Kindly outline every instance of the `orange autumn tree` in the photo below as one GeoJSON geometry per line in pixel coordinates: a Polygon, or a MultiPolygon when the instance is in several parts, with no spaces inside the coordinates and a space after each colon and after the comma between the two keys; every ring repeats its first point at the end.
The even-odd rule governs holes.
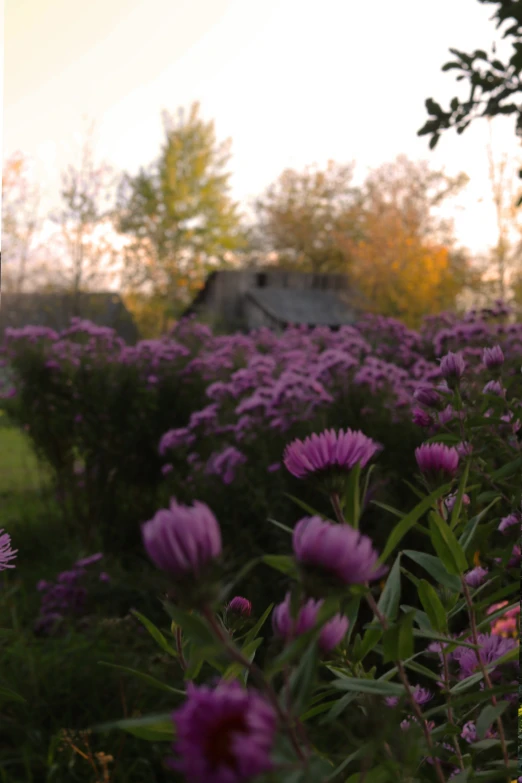
{"type": "Polygon", "coordinates": [[[394,163],[384,165],[370,174],[362,188],[362,197],[358,220],[359,238],[338,235],[338,241],[344,252],[349,273],[356,288],[361,291],[368,303],[367,309],[372,312],[400,319],[411,327],[418,326],[423,316],[455,307],[458,295],[472,282],[469,260],[465,251],[456,247],[452,223],[436,215],[436,208],[447,198],[460,190],[467,180],[464,174],[452,180],[441,172],[431,171],[424,162],[416,163],[400,155],[394,163]]]}

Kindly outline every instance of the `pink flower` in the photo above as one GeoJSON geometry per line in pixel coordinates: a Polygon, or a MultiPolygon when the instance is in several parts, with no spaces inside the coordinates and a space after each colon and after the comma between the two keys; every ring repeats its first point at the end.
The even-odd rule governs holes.
{"type": "Polygon", "coordinates": [[[496,369],[503,365],[504,359],[504,355],[499,345],[495,345],[494,347],[490,348],[485,348],[483,352],[483,362],[485,366],[489,369],[496,369]]]}
{"type": "Polygon", "coordinates": [[[299,478],[304,478],[332,468],[349,471],[358,463],[363,468],[381,447],[361,432],[349,429],[336,432],[332,429],[319,434],[312,434],[303,441],[296,439],[286,447],[283,458],[285,466],[291,474],[299,478]]]}
{"type": "Polygon", "coordinates": [[[504,534],[513,526],[517,524],[520,528],[521,520],[520,515],[517,513],[513,513],[501,519],[501,520],[497,529],[504,534]]]}
{"type": "Polygon", "coordinates": [[[454,477],[457,473],[459,461],[459,456],[456,449],[440,443],[433,443],[429,444],[423,444],[414,451],[418,466],[425,478],[435,481],[446,481],[454,477]]]}
{"type": "Polygon", "coordinates": [[[19,551],[11,549],[11,540],[9,534],[0,529],[0,571],[10,568],[15,568],[15,565],[9,562],[11,560],[16,558],[16,553],[19,551]]]}
{"type": "Polygon", "coordinates": [[[465,581],[469,586],[476,587],[480,586],[488,575],[488,569],[484,568],[480,566],[478,566],[466,573],[464,576],[465,581]]]}
{"type": "MultiPolygon", "coordinates": [[[[316,624],[319,611],[324,602],[320,600],[309,599],[299,610],[296,619],[292,618],[291,607],[291,595],[288,591],[283,602],[274,608],[272,618],[273,629],[276,634],[288,641],[297,637],[312,629],[316,624]]],[[[324,624],[320,632],[318,641],[320,649],[324,652],[330,652],[340,643],[346,634],[349,624],[348,619],[337,613],[331,620],[324,624]]]]}
{"type": "Polygon", "coordinates": [[[371,539],[349,526],[326,522],[318,516],[302,518],[293,529],[293,548],[297,560],[303,567],[317,568],[332,575],[343,585],[361,584],[378,579],[387,572],[387,567],[377,565],[378,555],[373,548],[371,539]]]}
{"type": "Polygon", "coordinates": [[[450,351],[447,355],[442,358],[440,368],[441,373],[447,381],[450,388],[454,387],[462,377],[463,374],[466,367],[466,364],[460,352],[455,354],[450,351]]]}
{"type": "Polygon", "coordinates": [[[232,598],[226,608],[226,612],[232,612],[248,618],[251,614],[252,609],[252,605],[250,601],[242,596],[237,596],[232,598]]]}
{"type": "Polygon", "coordinates": [[[172,716],[177,732],[177,739],[174,748],[178,758],[168,760],[167,765],[180,772],[190,783],[244,783],[272,769],[270,754],[274,743],[276,730],[276,716],[274,710],[260,694],[251,689],[245,689],[236,681],[230,682],[220,681],[214,689],[206,686],[197,686],[189,682],[187,688],[187,700],[172,716]]]}
{"type": "Polygon", "coordinates": [[[179,577],[191,574],[199,575],[209,563],[222,555],[221,534],[218,522],[206,504],[196,501],[191,508],[177,503],[175,499],[171,499],[170,508],[159,510],[152,519],[142,525],[142,535],[145,548],[149,556],[157,567],[179,577]]]}

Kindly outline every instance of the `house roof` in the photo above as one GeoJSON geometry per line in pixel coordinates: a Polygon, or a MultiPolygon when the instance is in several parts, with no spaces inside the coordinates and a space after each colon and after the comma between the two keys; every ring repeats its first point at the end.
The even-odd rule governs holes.
{"type": "Polygon", "coordinates": [[[281,324],[334,326],[354,323],[356,319],[356,311],[343,293],[326,290],[299,290],[288,288],[274,288],[253,289],[247,292],[246,296],[265,312],[270,317],[281,324]]]}
{"type": "Polygon", "coordinates": [[[119,295],[111,292],[99,292],[79,295],[76,306],[72,295],[60,293],[2,293],[0,303],[0,338],[6,327],[20,328],[27,325],[48,326],[59,331],[67,328],[73,315],[89,320],[98,325],[112,327],[127,343],[134,343],[139,337],[138,330],[132,317],[119,295]]]}

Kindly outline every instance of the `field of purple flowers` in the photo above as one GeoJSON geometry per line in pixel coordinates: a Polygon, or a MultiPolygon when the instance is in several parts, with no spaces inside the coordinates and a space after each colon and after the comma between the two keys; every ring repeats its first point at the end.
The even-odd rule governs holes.
{"type": "MultiPolygon", "coordinates": [[[[170,551],[169,525],[214,525],[219,518],[219,546],[208,561],[223,555],[222,579],[233,579],[249,559],[263,561],[228,606],[225,627],[246,626],[247,645],[254,643],[259,666],[269,662],[283,639],[312,631],[326,594],[309,572],[301,576],[305,596],[298,632],[292,625],[292,581],[296,575],[288,557],[288,524],[308,530],[308,539],[293,540],[294,558],[317,569],[322,527],[334,510],[340,549],[354,519],[363,518],[365,536],[377,552],[389,552],[392,532],[405,520],[402,546],[414,556],[433,546],[439,559],[444,548],[432,529],[416,523],[430,508],[429,503],[412,519],[427,493],[457,479],[461,484],[432,500],[440,521],[450,520],[471,547],[464,584],[479,592],[486,583],[493,553],[508,571],[519,567],[520,550],[514,540],[507,555],[498,542],[491,548],[492,531],[508,544],[520,524],[520,439],[522,323],[500,302],[495,307],[458,318],[450,313],[427,319],[417,334],[394,320],[366,316],[356,326],[332,330],[291,328],[279,336],[265,329],[251,334],[219,335],[191,320],[180,322],[166,338],[127,346],[110,330],[77,320],[63,333],[36,327],[6,331],[2,402],[12,424],[24,429],[53,475],[50,490],[54,535],[62,536],[69,561],[51,580],[48,565],[31,555],[31,572],[23,570],[24,539],[16,540],[24,592],[33,594],[25,608],[38,607],[29,629],[23,631],[26,650],[37,640],[38,656],[49,655],[48,668],[71,647],[82,649],[93,670],[87,647],[107,637],[109,625],[131,623],[103,656],[122,666],[123,647],[137,656],[126,673],[151,672],[147,639],[138,634],[137,616],[177,663],[172,681],[172,662],[164,670],[163,705],[173,684],[182,687],[188,668],[192,676],[208,678],[214,654],[192,662],[184,660],[193,649],[184,614],[171,614],[176,650],[166,643],[156,608],[140,601],[128,586],[139,577],[143,587],[179,604],[181,595],[148,566],[147,555],[164,571],[175,573],[182,561],[170,551]],[[249,632],[269,604],[281,601],[273,614],[274,639],[250,639],[249,632]],[[331,473],[333,452],[337,461],[356,480],[331,473]],[[101,549],[117,573],[99,569],[102,555],[84,554],[101,549]],[[161,546],[144,536],[154,519],[161,546]],[[414,483],[420,473],[426,486],[424,495],[414,483]],[[183,511],[196,500],[199,516],[183,511]],[[346,436],[346,455],[334,451],[346,436]],[[129,618],[128,611],[139,604],[140,612],[129,618]],[[368,467],[359,488],[359,472],[368,467]],[[188,634],[185,648],[179,629],[188,634]],[[452,517],[455,506],[463,521],[452,517]]],[[[364,630],[376,617],[389,635],[396,620],[382,616],[370,594],[360,613],[334,613],[320,632],[318,647],[331,654],[347,635],[357,646],[358,683],[380,667],[378,640],[364,630]]],[[[406,611],[426,614],[422,589],[439,610],[455,616],[451,632],[456,639],[469,625],[469,617],[459,614],[446,593],[454,582],[432,567],[434,586],[424,587],[427,561],[413,556],[401,595],[406,611]]],[[[510,581],[489,589],[482,643],[490,664],[516,645],[517,619],[506,599],[513,595],[510,581]]],[[[137,767],[115,764],[110,780],[192,780],[185,758],[185,777],[164,771],[159,741],[170,736],[168,728],[147,731],[144,724],[133,727],[134,739],[152,739],[151,751],[131,750],[137,767]]],[[[87,762],[69,778],[57,757],[56,715],[52,717],[55,733],[42,731],[41,748],[47,748],[49,780],[93,780],[87,762]]],[[[501,728],[477,737],[476,718],[472,710],[460,738],[476,752],[492,752],[496,742],[507,752],[501,728]]],[[[333,758],[357,738],[357,726],[348,721],[317,730],[333,758]]],[[[432,771],[414,780],[445,780],[468,769],[462,749],[450,743],[446,772],[436,758],[432,771]]],[[[474,676],[476,657],[466,658],[466,645],[453,650],[456,684],[474,676]]],[[[416,707],[434,698],[426,667],[417,666],[416,707]]],[[[73,719],[76,729],[103,722],[87,693],[87,703],[73,719]]],[[[350,585],[371,582],[364,566],[350,561],[350,585]]],[[[202,752],[190,737],[190,700],[186,706],[187,743],[177,753],[202,752]]],[[[365,771],[367,782],[392,780],[396,771],[388,758],[388,773],[365,771]]],[[[9,706],[6,724],[19,725],[24,707],[9,706]]],[[[378,730],[367,708],[385,689],[362,701],[369,729],[378,730]]],[[[5,755],[15,769],[15,728],[5,755]]],[[[213,709],[211,695],[192,690],[195,710],[198,698],[213,709]]],[[[255,706],[270,726],[277,718],[264,706],[255,706]]],[[[23,680],[2,643],[11,676],[23,680]]],[[[371,577],[384,589],[388,566],[371,577]]],[[[406,711],[399,721],[403,735],[413,719],[406,711]]],[[[259,772],[266,772],[268,746],[261,752],[259,772]]],[[[31,769],[30,750],[25,742],[24,769],[31,769]]],[[[2,616],[12,613],[13,600],[4,600],[2,616]]],[[[140,703],[139,712],[159,712],[150,709],[151,699],[140,703]]],[[[102,717],[116,719],[115,704],[102,717]]],[[[310,717],[323,714],[318,700],[310,717]]],[[[487,728],[502,713],[494,708],[487,728]]],[[[202,608],[195,593],[191,609],[202,608]]],[[[254,779],[235,775],[226,782],[254,779]]],[[[343,652],[332,672],[347,660],[343,652]]],[[[390,709],[400,701],[389,695],[390,709]]],[[[208,622],[220,637],[206,608],[208,622]]],[[[403,763],[412,763],[404,749],[403,763]]]]}

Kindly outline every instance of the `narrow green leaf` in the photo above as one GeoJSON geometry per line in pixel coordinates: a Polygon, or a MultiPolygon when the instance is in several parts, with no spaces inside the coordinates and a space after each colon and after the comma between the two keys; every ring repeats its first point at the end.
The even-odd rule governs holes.
{"type": "Polygon", "coordinates": [[[448,571],[448,572],[458,576],[466,571],[468,567],[467,560],[453,532],[447,523],[439,514],[432,512],[429,516],[430,538],[435,549],[439,557],[448,571]]]}
{"type": "MultiPolygon", "coordinates": [[[[228,680],[232,680],[241,677],[245,685],[248,678],[248,669],[238,662],[232,662],[225,671],[223,675],[223,679],[228,680]]],[[[241,650],[244,657],[251,663],[254,659],[256,651],[263,641],[263,638],[257,638],[244,646],[241,650]]]]}
{"type": "Polygon", "coordinates": [[[304,511],[311,516],[318,516],[325,520],[330,518],[314,509],[308,505],[300,499],[288,493],[283,494],[290,499],[300,507],[304,511]]]}
{"type": "Polygon", "coordinates": [[[124,730],[133,733],[142,729],[149,729],[153,735],[156,731],[159,736],[154,738],[162,740],[173,740],[175,733],[171,712],[165,713],[134,718],[117,720],[100,724],[90,727],[91,732],[104,732],[116,729],[124,730]]]}
{"type": "Polygon", "coordinates": [[[10,689],[0,686],[0,703],[10,701],[25,703],[26,699],[20,695],[10,689]]]}
{"type": "Polygon", "coordinates": [[[461,583],[459,578],[446,570],[438,558],[428,554],[410,550],[406,550],[402,553],[411,559],[422,567],[439,583],[456,592],[461,591],[461,583]]]}
{"type": "Polygon", "coordinates": [[[390,622],[394,622],[397,616],[400,601],[401,585],[401,571],[400,566],[401,554],[399,553],[389,574],[386,581],[385,587],[381,595],[378,603],[378,607],[380,611],[390,622]]]}
{"type": "Polygon", "coordinates": [[[293,557],[286,555],[264,555],[261,560],[275,570],[297,579],[298,573],[297,566],[293,557]]]}
{"type": "Polygon", "coordinates": [[[347,482],[343,502],[345,517],[349,524],[356,529],[358,529],[360,516],[360,478],[361,466],[358,462],[350,471],[347,482]]]}
{"type": "Polygon", "coordinates": [[[170,693],[174,695],[186,696],[184,691],[174,688],[167,684],[158,680],[150,675],[128,667],[111,663],[110,662],[98,661],[98,664],[104,666],[128,673],[142,680],[153,687],[170,693]]]}
{"type": "Polygon", "coordinates": [[[274,519],[270,517],[266,520],[275,526],[283,530],[291,535],[293,534],[293,529],[281,523],[274,519]]]}
{"type": "Polygon", "coordinates": [[[450,522],[450,528],[454,529],[459,519],[462,506],[462,500],[465,493],[466,484],[468,479],[470,466],[470,461],[468,460],[465,465],[464,471],[461,477],[455,503],[452,510],[450,522]]]}
{"type": "Polygon", "coordinates": [[[434,504],[440,497],[449,491],[451,485],[447,484],[436,490],[426,497],[410,512],[397,524],[391,532],[384,549],[379,559],[379,563],[384,563],[406,534],[417,522],[434,504]]]}
{"type": "Polygon", "coordinates": [[[468,522],[459,540],[459,543],[465,553],[469,552],[478,526],[482,520],[493,506],[500,500],[500,496],[496,496],[489,504],[489,505],[478,514],[470,520],[468,522]]]}
{"type": "Polygon", "coordinates": [[[245,637],[244,643],[247,644],[253,640],[257,635],[263,626],[271,612],[275,604],[271,603],[256,623],[248,632],[245,637]]]}
{"type": "Polygon", "coordinates": [[[424,609],[430,620],[432,627],[440,633],[447,632],[447,621],[446,612],[437,593],[431,584],[425,580],[421,579],[418,586],[419,597],[424,609]]]}
{"type": "Polygon", "coordinates": [[[335,681],[332,686],[343,691],[349,691],[359,693],[367,693],[375,695],[390,696],[400,696],[404,695],[404,690],[403,686],[396,683],[388,682],[384,680],[377,680],[350,678],[346,677],[335,681]]]}
{"type": "Polygon", "coordinates": [[[522,465],[522,455],[512,461],[504,465],[492,473],[491,472],[490,478],[494,481],[501,479],[507,478],[519,472],[522,465]]]}
{"type": "Polygon", "coordinates": [[[308,648],[290,677],[290,690],[292,703],[297,714],[301,712],[307,704],[312,693],[315,681],[318,663],[318,658],[317,643],[315,640],[308,648]]]}
{"type": "Polygon", "coordinates": [[[500,701],[495,706],[491,704],[484,707],[479,716],[476,723],[476,729],[479,740],[484,739],[487,731],[496,720],[497,718],[501,716],[509,705],[508,701],[500,701]]]}
{"type": "Polygon", "coordinates": [[[159,629],[147,618],[139,612],[135,610],[131,610],[130,614],[134,616],[139,620],[156,642],[158,646],[174,658],[178,657],[176,650],[168,643],[165,637],[159,629]]]}
{"type": "Polygon", "coordinates": [[[169,615],[182,629],[187,639],[198,642],[206,646],[215,646],[215,642],[213,634],[206,624],[202,617],[194,613],[189,614],[168,601],[164,601],[163,605],[166,611],[169,615]]]}

